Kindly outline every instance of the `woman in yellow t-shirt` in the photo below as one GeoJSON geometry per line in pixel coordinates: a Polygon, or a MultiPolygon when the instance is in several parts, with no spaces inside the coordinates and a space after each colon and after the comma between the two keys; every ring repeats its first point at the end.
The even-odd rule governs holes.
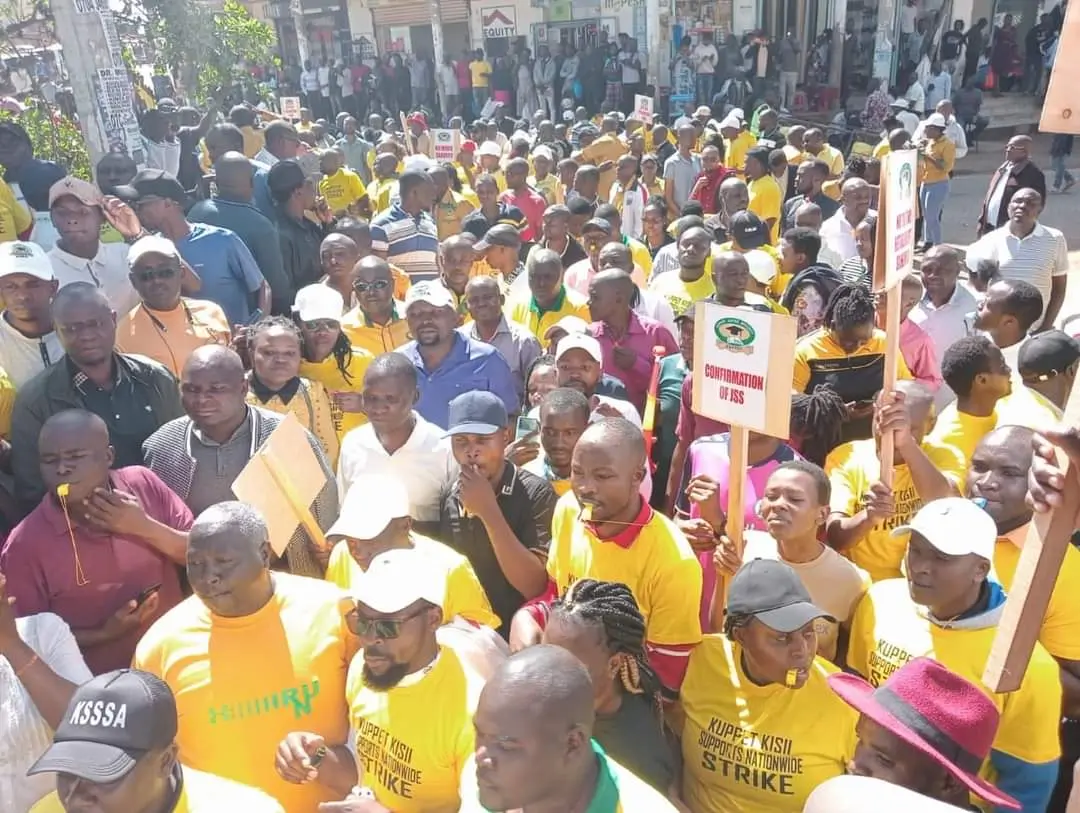
{"type": "Polygon", "coordinates": [[[941,221],[950,186],[950,174],[955,166],[956,152],[955,144],[945,136],[946,121],[941,113],[933,113],[924,124],[925,137],[918,145],[920,179],[919,201],[924,221],[924,239],[927,248],[942,243],[941,221]]]}
{"type": "Polygon", "coordinates": [[[261,320],[251,329],[248,342],[252,360],[252,368],[249,379],[248,403],[282,414],[293,413],[302,425],[318,440],[331,467],[336,468],[340,444],[335,424],[333,401],[323,384],[300,377],[303,341],[300,329],[290,320],[280,315],[261,320]]]}
{"type": "Polygon", "coordinates": [[[833,693],[826,680],[837,669],[817,655],[817,621],[834,619],[813,604],[797,573],[783,561],[759,559],[744,564],[729,583],[724,633],[708,635],[692,652],[680,695],[684,716],[681,738],[684,801],[695,813],[799,813],[809,793],[827,779],[844,774],[855,749],[856,713],[833,693]]]}

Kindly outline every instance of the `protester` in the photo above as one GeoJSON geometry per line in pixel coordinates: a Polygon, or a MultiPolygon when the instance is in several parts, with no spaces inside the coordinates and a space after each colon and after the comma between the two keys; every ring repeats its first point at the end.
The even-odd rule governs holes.
{"type": "Polygon", "coordinates": [[[876,215],[875,211],[870,209],[871,191],[869,184],[861,178],[849,178],[843,182],[841,189],[841,205],[835,214],[825,220],[820,229],[823,242],[831,248],[842,261],[859,255],[854,235],[854,228],[870,214],[876,215]]]}
{"type": "Polygon", "coordinates": [[[1033,140],[1027,135],[1018,135],[1010,138],[1005,147],[1005,161],[992,174],[979,216],[977,236],[981,237],[1007,224],[1010,218],[1009,205],[1014,195],[1022,189],[1033,189],[1037,194],[1040,202],[1045,201],[1047,192],[1044,173],[1029,160],[1033,140]]]}
{"type": "MultiPolygon", "coordinates": [[[[295,160],[288,159],[276,163],[269,172],[268,183],[275,207],[275,221],[278,231],[278,244],[284,270],[284,286],[279,290],[272,290],[272,313],[279,315],[289,314],[297,292],[307,285],[317,282],[321,275],[320,247],[329,230],[327,224],[320,219],[314,223],[306,214],[316,206],[314,185],[295,160]]],[[[269,311],[263,309],[264,315],[269,311]]]]}
{"type": "Polygon", "coordinates": [[[8,375],[16,389],[20,388],[36,375],[63,357],[64,351],[52,319],[52,302],[59,287],[48,255],[35,243],[15,241],[0,244],[0,295],[5,307],[0,313],[0,366],[8,375]]]}
{"type": "Polygon", "coordinates": [[[1018,370],[1025,386],[1041,394],[1060,409],[1064,408],[1075,378],[1080,358],[1080,346],[1074,338],[1058,330],[1049,330],[1029,338],[1021,347],[1017,361],[1018,370]]]}
{"type": "Polygon", "coordinates": [[[404,173],[399,180],[400,202],[392,205],[388,210],[377,215],[371,222],[373,249],[377,255],[393,262],[404,270],[413,282],[431,279],[437,275],[438,230],[430,213],[435,199],[435,186],[427,172],[414,170],[404,173]]]}
{"type": "MultiPolygon", "coordinates": [[[[543,339],[551,328],[567,315],[588,319],[588,306],[586,297],[564,285],[564,267],[557,252],[547,248],[537,248],[530,252],[525,271],[519,278],[516,291],[512,289],[506,312],[511,320],[526,327],[539,339],[543,339]],[[520,280],[525,280],[526,292],[520,290],[520,280]]],[[[544,218],[546,224],[551,223],[551,206],[544,218]]],[[[574,239],[566,234],[568,244],[578,245],[574,239]]]]}
{"type": "Polygon", "coordinates": [[[353,345],[376,356],[402,347],[409,339],[409,327],[404,315],[404,305],[395,300],[395,285],[392,267],[382,258],[373,255],[361,259],[353,269],[354,278],[352,284],[356,299],[356,307],[346,313],[342,320],[342,329],[353,345]]]}
{"type": "Polygon", "coordinates": [[[508,320],[504,313],[505,298],[496,279],[492,277],[480,276],[469,281],[465,290],[465,302],[472,321],[468,328],[468,335],[471,339],[494,346],[508,363],[517,391],[519,404],[523,402],[525,373],[542,353],[540,343],[530,330],[517,322],[508,320]]]}

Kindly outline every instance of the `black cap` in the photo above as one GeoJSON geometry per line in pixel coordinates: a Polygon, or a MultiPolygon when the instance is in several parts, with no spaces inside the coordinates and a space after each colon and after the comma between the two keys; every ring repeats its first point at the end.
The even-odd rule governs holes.
{"type": "Polygon", "coordinates": [[[755,559],[743,565],[732,579],[729,587],[726,611],[729,615],[752,616],[773,630],[784,633],[791,633],[817,618],[835,619],[813,604],[809,594],[798,575],[790,566],[777,560],[755,559]]]}
{"type": "Polygon", "coordinates": [[[297,189],[304,185],[306,181],[306,175],[303,169],[297,161],[293,159],[280,160],[272,166],[268,174],[268,188],[273,198],[278,201],[282,201],[286,199],[297,189]]]}
{"type": "Polygon", "coordinates": [[[496,224],[489,229],[482,239],[473,245],[476,251],[484,251],[493,246],[519,249],[522,241],[518,229],[512,225],[506,224],[496,224]]]}
{"type": "Polygon", "coordinates": [[[491,392],[477,390],[464,393],[450,401],[448,421],[449,429],[445,436],[451,436],[457,434],[468,434],[491,435],[505,428],[509,422],[507,410],[503,400],[491,392]]]}
{"type": "Polygon", "coordinates": [[[1017,365],[1024,382],[1046,380],[1064,372],[1080,358],[1080,342],[1060,330],[1049,330],[1030,337],[1024,341],[1019,350],[1017,365]]]}
{"type": "Polygon", "coordinates": [[[187,202],[187,196],[182,186],[174,176],[161,169],[144,169],[137,173],[129,184],[115,187],[113,191],[116,196],[130,203],[154,197],[172,200],[182,205],[187,202]]]}
{"type": "Polygon", "coordinates": [[[77,688],[53,737],[53,743],[29,770],[28,775],[52,772],[70,774],[95,784],[104,784],[120,780],[133,769],[138,759],[149,751],[166,747],[175,739],[178,727],[178,715],[175,699],[167,684],[152,674],[137,670],[125,669],[102,674],[77,688]]]}
{"type": "Polygon", "coordinates": [[[770,230],[757,214],[746,210],[736,213],[731,217],[728,230],[731,237],[738,246],[746,251],[760,248],[770,242],[770,230]]]}

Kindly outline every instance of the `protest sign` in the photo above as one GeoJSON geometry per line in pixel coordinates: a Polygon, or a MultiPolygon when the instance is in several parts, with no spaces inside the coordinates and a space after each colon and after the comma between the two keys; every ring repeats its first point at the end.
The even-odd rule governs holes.
{"type": "Polygon", "coordinates": [[[654,99],[650,96],[636,94],[634,105],[635,116],[646,123],[652,123],[654,99]]]}
{"type": "Polygon", "coordinates": [[[300,112],[301,106],[301,101],[299,97],[291,97],[282,97],[279,99],[281,112],[282,117],[291,120],[299,120],[301,116],[300,112]]]}
{"type": "Polygon", "coordinates": [[[431,134],[433,149],[433,158],[438,162],[454,161],[460,148],[461,137],[460,130],[452,129],[432,129],[431,134]]]}

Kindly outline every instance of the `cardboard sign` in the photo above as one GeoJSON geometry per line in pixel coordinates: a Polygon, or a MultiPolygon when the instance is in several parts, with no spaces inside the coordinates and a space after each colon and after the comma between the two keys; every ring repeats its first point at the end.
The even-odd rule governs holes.
{"type": "Polygon", "coordinates": [[[249,503],[261,512],[268,525],[271,546],[278,557],[283,554],[298,526],[302,526],[317,545],[325,545],[325,538],[311,510],[311,506],[322,490],[328,479],[308,440],[307,434],[295,416],[288,413],[263,445],[259,448],[234,482],[232,489],[238,500],[249,503]]]}
{"type": "Polygon", "coordinates": [[[789,436],[791,392],[797,324],[793,317],[724,306],[708,302],[697,302],[695,314],[695,360],[693,372],[693,408],[695,412],[715,420],[784,439],[789,436]]]}
{"type": "Polygon", "coordinates": [[[299,120],[301,116],[300,112],[301,106],[301,101],[299,97],[280,97],[279,101],[280,103],[281,114],[284,118],[294,120],[299,120]]]}
{"type": "Polygon", "coordinates": [[[434,160],[441,162],[454,161],[460,148],[461,138],[460,130],[454,129],[431,129],[431,136],[434,160]]]}
{"type": "Polygon", "coordinates": [[[646,123],[651,123],[653,115],[653,105],[654,101],[652,97],[638,94],[635,94],[634,115],[646,123]]]}
{"type": "Polygon", "coordinates": [[[1080,15],[1075,4],[1064,7],[1065,13],[1050,78],[1042,108],[1039,126],[1040,131],[1058,134],[1080,134],[1080,118],[1074,109],[1076,105],[1075,89],[1070,86],[1080,71],[1080,15]]]}
{"type": "Polygon", "coordinates": [[[515,5],[481,8],[482,36],[490,39],[513,37],[517,35],[516,14],[515,5]]]}
{"type": "Polygon", "coordinates": [[[885,243],[877,245],[884,247],[884,290],[888,290],[899,284],[913,269],[915,240],[915,227],[917,216],[917,197],[918,159],[916,150],[905,150],[888,153],[882,170],[885,218],[885,243]]]}

